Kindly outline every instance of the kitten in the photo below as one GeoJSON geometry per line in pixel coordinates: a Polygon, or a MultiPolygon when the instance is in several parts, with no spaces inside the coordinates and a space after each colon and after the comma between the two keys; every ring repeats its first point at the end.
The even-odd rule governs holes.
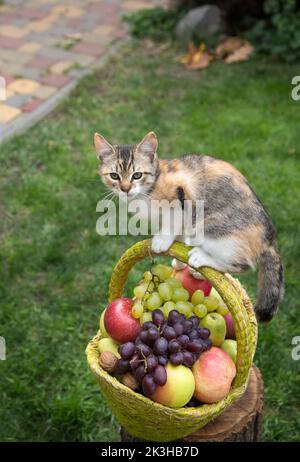
{"type": "MultiPolygon", "coordinates": [[[[270,218],[260,201],[243,175],[229,163],[206,155],[186,155],[174,160],[160,160],[157,156],[157,139],[155,133],[149,132],[138,145],[110,145],[100,134],[95,134],[95,145],[97,156],[100,161],[100,175],[105,185],[120,197],[147,197],[154,200],[204,200],[204,240],[201,246],[194,247],[189,253],[189,265],[194,268],[208,266],[223,272],[241,273],[260,264],[258,299],[255,309],[258,319],[262,321],[269,321],[275,313],[283,294],[283,271],[275,237],[276,233],[270,218]]],[[[172,234],[166,235],[157,234],[152,239],[152,250],[157,253],[166,251],[177,238],[189,245],[191,241],[183,235],[177,235],[175,229],[172,234]]]]}

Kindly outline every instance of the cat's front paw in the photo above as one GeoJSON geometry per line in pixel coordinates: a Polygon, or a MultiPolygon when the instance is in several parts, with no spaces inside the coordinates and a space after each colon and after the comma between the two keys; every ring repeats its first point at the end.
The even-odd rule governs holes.
{"type": "Polygon", "coordinates": [[[189,267],[189,272],[193,277],[194,278],[199,280],[203,280],[205,279],[203,275],[202,277],[202,274],[198,272],[198,271],[191,267],[189,267]]]}
{"type": "Polygon", "coordinates": [[[187,265],[186,263],[181,262],[181,261],[176,259],[175,257],[172,261],[171,266],[172,266],[174,270],[179,271],[184,269],[187,265]]]}
{"type": "Polygon", "coordinates": [[[204,265],[203,260],[203,253],[200,248],[194,247],[188,254],[189,256],[188,265],[194,268],[199,268],[199,267],[204,265]]]}
{"type": "Polygon", "coordinates": [[[172,244],[174,240],[169,236],[165,236],[157,235],[152,238],[151,247],[152,251],[155,253],[159,253],[166,252],[172,244]]]}

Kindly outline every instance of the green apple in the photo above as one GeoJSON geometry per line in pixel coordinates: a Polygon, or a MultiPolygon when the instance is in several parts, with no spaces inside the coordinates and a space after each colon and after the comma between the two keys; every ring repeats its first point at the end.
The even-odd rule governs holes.
{"type": "Polygon", "coordinates": [[[151,399],[159,403],[172,408],[180,408],[187,404],[193,396],[195,389],[195,380],[191,369],[183,365],[175,366],[169,362],[166,366],[167,378],[167,382],[162,386],[157,386],[156,390],[152,396],[151,394],[151,399]]]}
{"type": "Polygon", "coordinates": [[[100,329],[102,337],[109,337],[109,335],[106,330],[105,328],[104,319],[105,314],[106,310],[106,308],[102,313],[100,319],[100,329]]]}
{"type": "Polygon", "coordinates": [[[102,338],[98,343],[98,348],[101,354],[102,353],[108,351],[112,353],[118,358],[120,358],[120,353],[119,355],[118,348],[119,344],[111,338],[109,337],[107,338],[102,338]]]}
{"type": "Polygon", "coordinates": [[[201,321],[200,324],[201,327],[206,328],[210,330],[210,337],[209,337],[212,342],[214,346],[220,346],[225,339],[226,333],[226,324],[223,316],[215,312],[208,313],[201,321]]]}
{"type": "Polygon", "coordinates": [[[214,311],[216,311],[223,316],[229,312],[222,298],[215,288],[213,286],[212,288],[208,298],[207,296],[204,302],[203,302],[206,306],[209,312],[214,311]]]}
{"type": "Polygon", "coordinates": [[[227,339],[223,341],[221,345],[221,349],[227,353],[231,358],[236,365],[237,353],[237,341],[235,340],[227,339]]]}
{"type": "Polygon", "coordinates": [[[217,291],[213,286],[211,291],[210,294],[211,295],[219,300],[219,302],[224,303],[222,298],[218,291],[217,291]]]}

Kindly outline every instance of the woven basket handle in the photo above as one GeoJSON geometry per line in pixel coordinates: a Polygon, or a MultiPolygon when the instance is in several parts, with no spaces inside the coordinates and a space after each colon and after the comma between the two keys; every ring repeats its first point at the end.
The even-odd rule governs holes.
{"type": "MultiPolygon", "coordinates": [[[[234,383],[234,388],[238,387],[243,384],[248,376],[254,353],[256,340],[254,337],[249,317],[241,296],[228,279],[226,275],[208,267],[201,267],[198,271],[213,285],[222,297],[233,317],[236,332],[237,346],[237,374],[234,383]]],[[[137,243],[127,250],[121,257],[115,267],[112,274],[109,286],[109,302],[121,297],[130,270],[137,262],[152,255],[151,246],[151,240],[144,240],[137,243]]],[[[187,263],[188,259],[188,253],[191,248],[182,243],[176,241],[166,252],[158,255],[165,256],[171,256],[183,262],[187,263]]]]}

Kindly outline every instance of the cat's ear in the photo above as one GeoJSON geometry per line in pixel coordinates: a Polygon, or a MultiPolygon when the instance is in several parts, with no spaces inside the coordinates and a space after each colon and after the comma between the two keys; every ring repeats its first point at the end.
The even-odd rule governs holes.
{"type": "Polygon", "coordinates": [[[94,138],[94,144],[96,152],[97,157],[99,160],[103,160],[104,158],[109,156],[113,154],[114,150],[113,146],[108,143],[103,136],[97,133],[95,133],[94,138]]]}
{"type": "Polygon", "coordinates": [[[157,155],[156,152],[157,151],[158,141],[156,135],[152,130],[151,132],[149,132],[137,146],[137,151],[144,155],[148,156],[152,162],[157,155]]]}

